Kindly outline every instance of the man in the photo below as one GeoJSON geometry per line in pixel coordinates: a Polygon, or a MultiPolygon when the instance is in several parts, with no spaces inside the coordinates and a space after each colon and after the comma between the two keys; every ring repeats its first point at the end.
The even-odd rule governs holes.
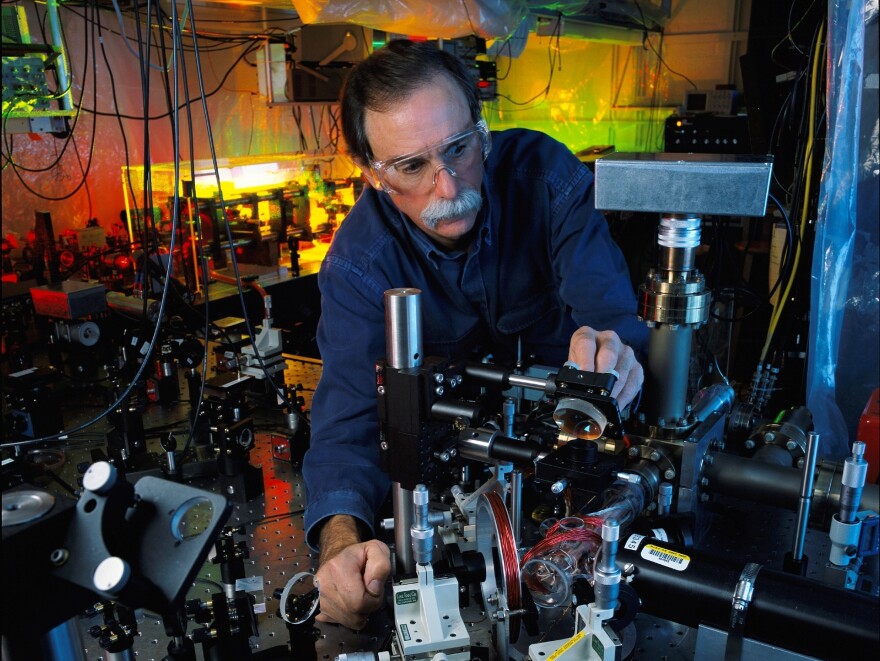
{"type": "Polygon", "coordinates": [[[312,404],[312,439],[303,467],[307,491],[306,531],[308,543],[322,552],[316,579],[320,586],[322,617],[358,630],[381,604],[384,584],[390,572],[389,548],[372,537],[375,514],[388,493],[389,481],[378,467],[379,457],[374,364],[385,355],[384,291],[412,286],[422,290],[423,349],[426,356],[461,357],[491,353],[498,359],[514,359],[519,349],[536,363],[559,366],[570,359],[585,371],[617,371],[620,377],[612,393],[624,407],[642,387],[643,371],[631,346],[643,352],[648,333],[635,317],[635,300],[622,257],[611,240],[604,219],[593,207],[592,176],[565,146],[536,131],[513,130],[491,135],[481,119],[481,104],[466,65],[433,45],[399,40],[372,54],[351,72],[341,103],[343,133],[349,152],[369,184],[338,231],[318,277],[323,303],[317,338],[325,367],[312,404]]]}

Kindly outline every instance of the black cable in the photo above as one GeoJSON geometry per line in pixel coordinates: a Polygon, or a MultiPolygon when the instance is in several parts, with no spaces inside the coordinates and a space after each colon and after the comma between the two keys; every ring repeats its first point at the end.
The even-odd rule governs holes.
{"type": "MultiPolygon", "coordinates": [[[[498,93],[498,97],[503,98],[514,105],[519,106],[526,106],[543,96],[544,101],[550,92],[554,71],[557,66],[557,55],[559,59],[558,65],[561,71],[561,59],[560,40],[561,34],[562,14],[558,13],[555,27],[553,32],[550,36],[548,43],[548,55],[550,70],[547,83],[543,89],[531,98],[522,102],[514,101],[511,97],[498,93]],[[556,40],[556,47],[555,52],[552,47],[554,36],[556,40]]],[[[521,108],[524,110],[529,108],[521,108]]]]}
{"type": "Polygon", "coordinates": [[[273,523],[279,520],[304,514],[305,510],[304,509],[300,509],[289,512],[270,515],[257,519],[250,520],[238,525],[245,527],[264,525],[269,523],[273,523]]]}
{"type": "Polygon", "coordinates": [[[506,37],[502,46],[496,55],[494,62],[496,65],[496,81],[501,81],[506,79],[509,75],[511,71],[513,62],[511,40],[513,35],[511,34],[506,37]],[[508,50],[508,54],[507,58],[508,62],[508,66],[503,76],[497,74],[497,62],[499,57],[503,57],[503,53],[505,48],[508,50]]]}
{"type": "MultiPolygon", "coordinates": [[[[205,121],[207,138],[214,170],[215,177],[218,182],[218,195],[220,199],[220,204],[225,214],[226,205],[223,195],[222,189],[219,185],[219,169],[210,118],[207,106],[207,99],[205,95],[200,56],[198,52],[198,43],[197,32],[192,6],[192,0],[186,0],[190,15],[190,21],[193,28],[193,45],[196,50],[195,59],[202,109],[205,121]]],[[[251,346],[266,380],[279,397],[279,401],[287,401],[287,396],[278,386],[267,369],[260,351],[256,345],[256,335],[253,330],[247,311],[241,279],[235,250],[230,250],[231,260],[235,277],[238,282],[238,296],[251,346]]],[[[235,245],[229,224],[225,223],[227,236],[230,246],[235,245]]],[[[308,424],[307,420],[297,412],[295,406],[291,406],[291,411],[298,415],[304,423],[308,424]]]]}
{"type": "Polygon", "coordinates": [[[661,51],[658,51],[653,45],[649,37],[646,37],[645,41],[650,49],[654,52],[661,64],[671,73],[687,81],[695,90],[699,88],[689,77],[671,68],[663,58],[661,53],[662,49],[663,34],[661,31],[661,51]]]}
{"type": "MultiPolygon", "coordinates": [[[[218,52],[232,48],[231,44],[237,44],[274,37],[279,38],[288,32],[278,27],[270,27],[265,32],[259,33],[227,33],[229,34],[203,32],[200,37],[223,45],[218,46],[202,47],[202,52],[218,52]]],[[[59,6],[75,15],[82,17],[82,15],[73,9],[74,4],[67,2],[59,6]]],[[[124,33],[108,28],[106,32],[122,37],[124,33]]],[[[133,18],[139,20],[141,16],[140,11],[133,18]]],[[[161,10],[167,19],[169,17],[160,6],[161,10]]],[[[234,21],[238,23],[246,23],[251,21],[234,21]]],[[[113,10],[106,7],[100,7],[99,9],[113,10]]]]}
{"type": "MultiPolygon", "coordinates": [[[[654,67],[654,83],[652,87],[652,93],[649,105],[649,118],[648,131],[646,139],[646,151],[651,152],[656,151],[655,147],[652,143],[653,141],[654,125],[656,122],[656,115],[659,105],[657,98],[659,88],[660,68],[660,57],[654,67]]],[[[642,43],[643,50],[648,50],[645,46],[645,41],[648,37],[646,32],[642,43]]],[[[661,33],[660,46],[660,50],[662,53],[663,37],[661,33]]]]}
{"type": "MultiPolygon", "coordinates": [[[[209,271],[206,258],[199,258],[198,250],[204,249],[205,242],[199,209],[199,200],[196,194],[195,157],[193,132],[192,109],[188,100],[184,105],[187,118],[190,176],[192,186],[191,197],[195,202],[195,209],[190,208],[190,221],[195,229],[197,237],[197,247],[193,253],[193,268],[201,268],[204,297],[204,315],[205,325],[203,330],[205,339],[199,394],[196,403],[190,402],[194,409],[190,417],[190,425],[184,448],[184,453],[189,450],[194,440],[206,388],[210,330],[212,323],[210,319],[209,271]],[[198,267],[195,266],[198,259],[198,267]]],[[[178,18],[176,3],[172,3],[173,46],[179,54],[182,40],[182,27],[178,18]]],[[[188,78],[185,58],[181,56],[179,61],[181,65],[184,95],[189,100],[188,78]]],[[[214,232],[220,231],[218,227],[213,227],[214,232]]],[[[223,334],[228,332],[223,328],[223,334]]]]}
{"type": "MultiPolygon", "coordinates": [[[[65,154],[68,146],[72,142],[74,133],[78,125],[85,94],[81,92],[79,103],[76,107],[73,126],[69,128],[61,152],[52,163],[44,168],[34,169],[19,166],[12,157],[13,149],[12,138],[5,131],[7,117],[4,117],[3,126],[4,142],[7,148],[6,158],[8,162],[19,181],[26,190],[35,196],[48,201],[62,201],[68,199],[77,193],[86,184],[87,176],[91,166],[96,134],[96,118],[93,119],[92,132],[88,164],[78,185],[71,191],[61,196],[50,196],[37,191],[26,182],[19,170],[23,170],[27,172],[42,172],[54,168],[65,154]]],[[[86,44],[84,57],[83,80],[87,77],[89,58],[89,52],[86,44]]],[[[93,97],[97,99],[97,86],[95,80],[93,86],[93,97]]],[[[62,26],[62,40],[66,41],[64,34],[62,26]]],[[[63,45],[64,50],[67,46],[63,45]]]]}
{"type": "MultiPolygon", "coordinates": [[[[88,428],[105,418],[118,407],[125,402],[140,380],[151,361],[145,359],[141,363],[131,381],[108,407],[95,417],[68,430],[32,439],[24,439],[15,441],[0,443],[0,447],[20,447],[55,440],[66,440],[71,435],[88,428]]],[[[171,278],[171,272],[173,260],[169,259],[165,274],[163,289],[157,312],[157,320],[147,346],[145,356],[150,356],[153,352],[162,327],[162,322],[164,318],[171,278]]],[[[174,250],[177,219],[173,216],[170,249],[172,255],[174,250]]],[[[145,169],[149,171],[149,161],[145,161],[145,169]]],[[[149,259],[148,252],[144,259],[149,259]]]]}
{"type": "Polygon", "coordinates": [[[771,200],[780,212],[786,225],[786,245],[781,259],[780,272],[775,282],[768,295],[768,299],[772,297],[783,282],[787,280],[789,274],[793,264],[795,248],[794,244],[795,238],[795,234],[789,216],[784,207],[781,203],[772,193],[768,193],[768,199],[771,200]]]}

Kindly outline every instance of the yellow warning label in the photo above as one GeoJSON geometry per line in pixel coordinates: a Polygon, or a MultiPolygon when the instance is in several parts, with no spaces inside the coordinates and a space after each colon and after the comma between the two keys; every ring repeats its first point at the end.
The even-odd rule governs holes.
{"type": "Polygon", "coordinates": [[[547,658],[547,661],[555,661],[563,655],[567,651],[585,637],[586,633],[586,629],[583,629],[567,641],[555,651],[547,658]]]}

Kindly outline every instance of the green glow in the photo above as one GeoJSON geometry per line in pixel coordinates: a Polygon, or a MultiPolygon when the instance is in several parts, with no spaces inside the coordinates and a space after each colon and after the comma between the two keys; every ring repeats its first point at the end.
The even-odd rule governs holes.
{"type": "Polygon", "coordinates": [[[672,111],[658,112],[653,120],[644,119],[624,120],[607,120],[595,122],[562,122],[550,120],[537,120],[504,122],[495,118],[489,121],[491,130],[503,130],[509,128],[527,128],[544,132],[567,146],[574,152],[593,146],[609,144],[614,145],[616,151],[634,152],[653,151],[663,151],[663,135],[665,118],[672,111]],[[653,149],[646,148],[648,137],[653,149]]]}

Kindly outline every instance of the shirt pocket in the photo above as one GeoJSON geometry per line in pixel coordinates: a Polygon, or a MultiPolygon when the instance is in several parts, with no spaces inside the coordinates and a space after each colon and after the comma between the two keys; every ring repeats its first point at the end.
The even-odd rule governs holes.
{"type": "Polygon", "coordinates": [[[457,359],[479,350],[486,343],[486,334],[483,326],[478,319],[467,320],[461,317],[446,320],[450,322],[430,329],[426,329],[424,347],[425,355],[443,357],[447,359],[457,359]]]}
{"type": "Polygon", "coordinates": [[[553,288],[548,286],[524,298],[508,297],[502,302],[503,308],[498,318],[497,327],[498,331],[506,336],[516,334],[533,325],[555,312],[559,312],[561,308],[553,288]]]}

